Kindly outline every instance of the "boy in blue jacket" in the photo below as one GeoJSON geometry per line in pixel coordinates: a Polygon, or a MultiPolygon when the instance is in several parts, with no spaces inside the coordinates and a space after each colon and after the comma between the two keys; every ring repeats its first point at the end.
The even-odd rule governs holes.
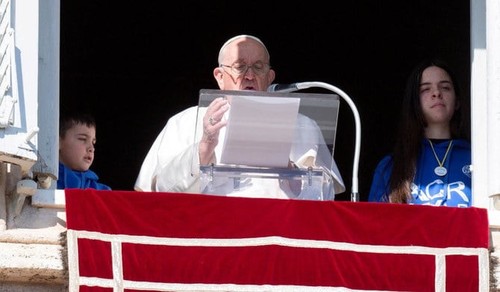
{"type": "Polygon", "coordinates": [[[84,189],[89,188],[100,190],[111,190],[110,187],[102,183],[98,182],[99,178],[97,174],[89,169],[93,162],[95,153],[96,133],[96,123],[93,117],[89,114],[76,112],[78,113],[71,113],[61,116],[59,128],[59,174],[57,182],[57,189],[76,188],[84,189]]]}

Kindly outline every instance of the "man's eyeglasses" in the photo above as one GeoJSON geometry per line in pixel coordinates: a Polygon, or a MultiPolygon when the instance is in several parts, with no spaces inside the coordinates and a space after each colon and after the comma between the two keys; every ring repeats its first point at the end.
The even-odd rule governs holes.
{"type": "Polygon", "coordinates": [[[234,63],[231,65],[226,65],[222,64],[219,66],[224,67],[231,68],[231,72],[236,75],[239,76],[246,74],[249,68],[252,68],[253,72],[257,75],[262,75],[267,73],[270,69],[270,65],[266,63],[262,62],[258,61],[260,62],[257,62],[252,65],[248,65],[245,63],[234,63]]]}

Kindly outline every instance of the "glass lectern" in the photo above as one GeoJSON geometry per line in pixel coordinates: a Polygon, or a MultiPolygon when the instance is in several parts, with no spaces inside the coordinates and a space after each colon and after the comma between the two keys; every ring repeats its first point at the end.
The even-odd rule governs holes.
{"type": "Polygon", "coordinates": [[[317,200],[334,200],[335,194],[345,191],[343,182],[333,158],[340,100],[337,94],[260,92],[254,91],[231,91],[202,89],[200,93],[198,114],[195,129],[195,146],[203,134],[203,118],[210,103],[216,98],[228,99],[229,109],[224,115],[227,125],[220,130],[218,141],[215,151],[216,162],[209,165],[199,165],[197,153],[193,155],[192,168],[200,177],[200,193],[233,196],[317,200]]]}

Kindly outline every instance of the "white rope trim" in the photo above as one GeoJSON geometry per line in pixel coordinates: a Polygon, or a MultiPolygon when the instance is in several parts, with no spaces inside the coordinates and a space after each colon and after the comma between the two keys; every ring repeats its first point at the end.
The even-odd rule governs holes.
{"type": "Polygon", "coordinates": [[[242,247],[276,245],[292,247],[325,249],[373,253],[396,254],[412,254],[431,255],[435,256],[436,273],[435,278],[435,291],[446,291],[446,264],[445,255],[478,256],[479,271],[479,291],[489,291],[489,256],[487,248],[476,248],[454,247],[439,248],[419,246],[400,246],[370,245],[320,240],[298,239],[277,236],[223,239],[213,238],[182,238],[139,236],[135,236],[119,234],[108,234],[97,232],[68,230],[68,263],[70,275],[69,291],[79,291],[79,286],[84,285],[90,286],[113,287],[115,292],[122,292],[126,289],[153,289],[159,291],[254,291],[367,291],[381,291],[379,290],[355,290],[339,287],[332,287],[280,285],[247,285],[225,284],[191,284],[139,282],[123,280],[121,243],[128,243],[171,246],[242,247]],[[79,277],[77,239],[82,238],[110,242],[112,247],[113,274],[114,280],[109,280],[97,278],[79,277]]]}
{"type": "Polygon", "coordinates": [[[112,241],[111,245],[112,259],[112,266],[114,282],[114,291],[124,291],[123,275],[122,254],[122,247],[121,242],[116,241],[112,241]]]}
{"type": "MultiPolygon", "coordinates": [[[[123,283],[125,289],[130,289],[162,291],[232,291],[236,292],[241,291],[259,291],[257,292],[268,291],[304,292],[311,291],[367,291],[380,292],[386,290],[365,290],[351,289],[343,287],[317,286],[280,285],[254,285],[232,284],[204,284],[198,283],[194,284],[174,283],[142,282],[124,280],[123,283]]],[[[87,277],[81,277],[81,284],[88,286],[113,287],[113,281],[109,280],[87,277]]],[[[125,290],[115,290],[115,292],[125,290]]]]}
{"type": "Polygon", "coordinates": [[[435,291],[445,292],[446,290],[446,267],[445,256],[441,255],[439,255],[435,257],[435,291]]]}
{"type": "Polygon", "coordinates": [[[106,234],[97,232],[81,231],[76,231],[78,238],[83,238],[111,242],[122,242],[140,244],[176,246],[235,247],[277,245],[292,247],[311,248],[320,248],[336,250],[343,250],[361,252],[396,254],[448,255],[475,255],[480,256],[482,250],[488,250],[484,248],[475,248],[453,247],[439,248],[419,246],[398,246],[376,245],[370,245],[328,241],[322,240],[298,239],[275,236],[261,237],[220,239],[216,238],[181,238],[163,237],[137,236],[114,234],[106,234]]]}
{"type": "Polygon", "coordinates": [[[78,292],[80,284],[79,261],[79,257],[77,240],[77,236],[78,232],[70,229],[67,229],[67,258],[69,274],[69,283],[68,290],[71,292],[78,292]]]}

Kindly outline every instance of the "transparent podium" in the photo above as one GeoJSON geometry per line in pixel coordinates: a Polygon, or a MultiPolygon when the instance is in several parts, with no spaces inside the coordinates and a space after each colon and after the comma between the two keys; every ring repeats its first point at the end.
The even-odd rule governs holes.
{"type": "Polygon", "coordinates": [[[215,149],[215,163],[208,165],[199,165],[198,155],[193,155],[192,169],[200,176],[200,193],[206,194],[266,198],[300,199],[309,200],[335,200],[335,194],[345,191],[344,183],[333,158],[340,101],[337,94],[307,93],[289,93],[246,91],[230,91],[201,89],[195,131],[195,141],[200,141],[204,132],[203,119],[211,102],[217,98],[227,99],[230,109],[221,117],[227,124],[219,130],[218,143],[215,149]]]}

